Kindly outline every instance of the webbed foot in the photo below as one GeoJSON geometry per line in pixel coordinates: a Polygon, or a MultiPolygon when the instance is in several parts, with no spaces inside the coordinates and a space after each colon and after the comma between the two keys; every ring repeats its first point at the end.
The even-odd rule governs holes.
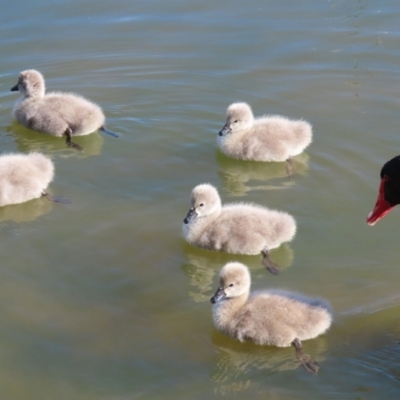
{"type": "Polygon", "coordinates": [[[66,142],[67,146],[74,148],[80,151],[84,150],[83,149],[83,147],[73,142],[72,141],[72,132],[70,128],[68,127],[64,133],[64,134],[66,137],[66,142]]]}
{"type": "Polygon", "coordinates": [[[71,202],[68,198],[61,196],[53,196],[48,193],[49,192],[43,191],[42,194],[42,196],[49,200],[49,201],[66,204],[70,204],[71,202]]]}
{"type": "Polygon", "coordinates": [[[120,134],[114,132],[109,130],[103,125],[99,130],[105,133],[107,133],[107,134],[116,138],[119,138],[120,136],[120,134]]]}
{"type": "Polygon", "coordinates": [[[319,364],[308,355],[303,352],[301,341],[297,338],[292,342],[292,344],[296,350],[296,354],[297,358],[305,369],[308,372],[312,375],[316,376],[319,370],[319,364]]]}
{"type": "Polygon", "coordinates": [[[262,262],[262,263],[266,268],[266,269],[274,275],[278,275],[280,272],[281,268],[270,259],[268,249],[264,249],[262,252],[263,257],[262,262]]]}
{"type": "Polygon", "coordinates": [[[293,179],[292,178],[294,174],[294,171],[293,166],[292,159],[290,156],[286,161],[286,171],[289,178],[289,179],[293,179]]]}

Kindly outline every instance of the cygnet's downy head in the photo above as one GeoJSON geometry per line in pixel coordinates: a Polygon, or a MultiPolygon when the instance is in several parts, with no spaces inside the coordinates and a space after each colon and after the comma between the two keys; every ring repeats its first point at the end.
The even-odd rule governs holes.
{"type": "Polygon", "coordinates": [[[226,122],[224,126],[219,133],[219,136],[223,136],[243,130],[248,129],[252,127],[254,121],[254,117],[250,106],[246,103],[233,103],[228,107],[227,111],[226,122]]]}
{"type": "Polygon", "coordinates": [[[209,300],[214,304],[224,299],[228,298],[232,298],[240,296],[244,294],[248,294],[250,290],[251,281],[251,277],[248,269],[245,265],[238,262],[230,262],[225,265],[221,270],[219,276],[219,287],[214,296],[209,300]]]}
{"type": "Polygon", "coordinates": [[[221,209],[221,201],[217,189],[213,186],[209,184],[201,184],[192,189],[191,200],[191,207],[185,219],[183,223],[188,224],[192,219],[207,216],[221,209]]]}
{"type": "Polygon", "coordinates": [[[20,73],[19,77],[18,82],[15,86],[11,88],[11,91],[18,91],[26,97],[43,97],[45,93],[45,84],[44,79],[41,73],[35,70],[25,70],[20,73]]]}

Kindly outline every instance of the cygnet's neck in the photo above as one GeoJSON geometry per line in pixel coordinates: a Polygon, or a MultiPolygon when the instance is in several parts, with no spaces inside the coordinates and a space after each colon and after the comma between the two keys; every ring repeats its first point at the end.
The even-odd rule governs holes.
{"type": "Polygon", "coordinates": [[[189,242],[194,241],[198,241],[199,239],[211,224],[218,218],[221,213],[221,208],[218,208],[217,210],[210,214],[203,216],[197,217],[189,223],[189,225],[183,224],[184,234],[189,242]]]}
{"type": "MultiPolygon", "coordinates": [[[[250,131],[253,127],[254,123],[253,119],[251,123],[251,124],[240,129],[236,129],[234,132],[234,135],[231,135],[231,136],[235,136],[236,138],[245,134],[250,131]]],[[[229,135],[227,135],[228,136],[229,138],[229,135]]]]}
{"type": "Polygon", "coordinates": [[[235,134],[240,135],[244,135],[242,134],[246,133],[254,127],[255,119],[252,113],[250,117],[249,115],[246,119],[246,123],[242,125],[243,126],[239,129],[235,130],[235,134]]]}
{"type": "Polygon", "coordinates": [[[235,157],[239,156],[240,159],[240,154],[236,156],[236,151],[242,147],[241,144],[244,137],[248,135],[254,125],[252,124],[248,126],[240,129],[236,129],[235,131],[230,133],[223,136],[217,136],[217,140],[222,150],[235,157]]]}
{"type": "Polygon", "coordinates": [[[239,296],[230,298],[226,298],[215,304],[213,308],[213,318],[216,325],[218,329],[224,331],[228,331],[235,327],[231,326],[232,321],[235,321],[235,315],[240,311],[247,301],[250,293],[245,293],[239,296]]]}
{"type": "Polygon", "coordinates": [[[208,220],[209,221],[213,221],[219,217],[221,213],[222,207],[221,203],[219,203],[215,210],[211,213],[201,218],[204,218],[208,220]]]}
{"type": "Polygon", "coordinates": [[[43,86],[39,86],[41,87],[31,89],[29,92],[25,92],[24,96],[25,98],[34,99],[39,99],[44,97],[45,95],[45,87],[43,86]]]}
{"type": "Polygon", "coordinates": [[[229,298],[225,299],[230,303],[231,310],[233,311],[233,310],[237,311],[242,308],[245,303],[247,302],[249,295],[249,293],[247,292],[239,296],[229,298]]]}

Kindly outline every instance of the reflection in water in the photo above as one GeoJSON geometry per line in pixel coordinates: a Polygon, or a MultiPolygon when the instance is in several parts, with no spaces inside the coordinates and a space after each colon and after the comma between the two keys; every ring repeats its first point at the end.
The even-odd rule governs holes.
{"type": "Polygon", "coordinates": [[[28,222],[34,220],[40,216],[46,214],[50,212],[53,206],[53,202],[45,198],[39,198],[24,203],[0,207],[0,221],[28,222]]]}
{"type": "Polygon", "coordinates": [[[56,137],[46,134],[36,132],[28,129],[19,124],[14,120],[11,126],[7,127],[7,131],[13,133],[13,137],[17,146],[18,151],[23,152],[38,151],[47,153],[50,152],[63,152],[67,154],[81,155],[100,155],[103,145],[104,139],[101,133],[97,132],[89,135],[74,137],[74,142],[75,142],[83,147],[83,151],[79,152],[76,150],[68,147],[65,142],[65,138],[56,137]]]}
{"type": "MultiPolygon", "coordinates": [[[[195,288],[195,291],[190,291],[189,296],[196,302],[200,302],[209,301],[216,289],[216,281],[213,277],[218,274],[222,266],[231,261],[238,261],[250,267],[255,266],[260,269],[264,268],[261,263],[261,254],[257,262],[257,256],[235,255],[225,253],[213,252],[197,248],[193,248],[185,243],[185,251],[188,262],[181,267],[190,280],[190,284],[195,288]]],[[[290,267],[293,262],[293,251],[286,242],[278,248],[270,251],[271,260],[276,263],[283,269],[290,267]]],[[[265,274],[270,273],[265,270],[265,274]]]]}
{"type": "MultiPolygon", "coordinates": [[[[232,392],[246,389],[251,383],[247,376],[255,377],[259,375],[265,378],[278,372],[293,370],[302,367],[296,357],[294,348],[280,348],[265,346],[259,346],[249,342],[242,343],[236,340],[230,338],[214,330],[212,334],[212,341],[214,345],[218,350],[211,377],[215,383],[221,383],[220,392],[232,392]],[[253,370],[260,370],[259,374],[253,370]]],[[[327,351],[327,342],[325,336],[312,340],[313,345],[312,352],[313,356],[319,363],[326,358],[322,355],[327,351]]]]}
{"type": "Polygon", "coordinates": [[[216,158],[219,169],[218,173],[222,180],[224,189],[232,195],[244,195],[248,192],[254,190],[279,189],[283,187],[287,188],[293,185],[297,175],[305,175],[308,170],[309,157],[305,152],[293,158],[293,172],[294,176],[292,180],[288,178],[285,162],[261,162],[236,160],[226,156],[218,150],[216,158]],[[274,185],[270,184],[266,184],[266,182],[275,179],[279,179],[282,181],[274,185]]]}

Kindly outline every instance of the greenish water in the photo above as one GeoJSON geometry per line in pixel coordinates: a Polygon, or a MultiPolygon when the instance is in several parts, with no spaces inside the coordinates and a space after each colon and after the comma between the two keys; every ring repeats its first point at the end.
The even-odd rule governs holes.
{"type": "Polygon", "coordinates": [[[248,2],[177,1],[116,2],[96,1],[15,1],[3,6],[0,21],[2,27],[0,85],[0,141],[2,152],[41,150],[54,160],[57,175],[49,190],[72,200],[70,205],[52,204],[43,199],[0,209],[0,319],[0,399],[83,399],[88,400],[249,398],[254,399],[395,399],[400,392],[400,313],[398,232],[400,220],[398,210],[371,228],[365,221],[376,199],[381,164],[400,152],[400,138],[397,125],[399,104],[398,39],[399,5],[393,0],[380,3],[363,0],[248,2]],[[239,343],[214,331],[209,299],[216,288],[218,270],[230,260],[240,260],[251,268],[254,289],[279,287],[327,298],[334,309],[334,323],[328,334],[304,344],[306,351],[321,363],[319,377],[311,377],[297,364],[293,349],[274,349],[239,343]],[[205,181],[217,186],[224,202],[250,201],[291,212],[299,222],[296,240],[272,252],[272,257],[286,268],[279,277],[267,274],[258,257],[234,256],[204,251],[188,246],[181,237],[181,223],[188,210],[191,188],[205,181]],[[109,129],[121,133],[119,140],[98,133],[75,140],[86,148],[83,154],[66,148],[61,140],[27,131],[11,121],[11,109],[18,96],[8,91],[16,82],[19,71],[34,67],[44,73],[48,89],[77,92],[99,103],[105,112],[109,129]],[[224,123],[226,106],[235,101],[250,102],[255,114],[281,114],[310,121],[314,129],[314,141],[306,153],[295,159],[295,180],[287,180],[284,165],[231,161],[216,150],[216,134],[224,123]]]}

